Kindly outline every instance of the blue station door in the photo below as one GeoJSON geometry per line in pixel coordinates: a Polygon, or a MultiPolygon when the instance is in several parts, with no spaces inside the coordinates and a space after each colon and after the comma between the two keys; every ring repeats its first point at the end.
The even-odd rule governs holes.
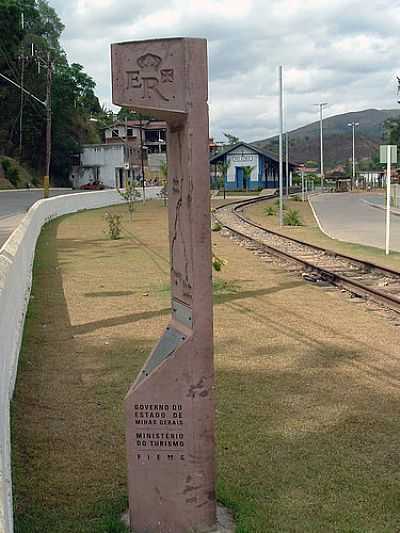
{"type": "Polygon", "coordinates": [[[243,189],[243,180],[244,176],[243,167],[242,167],[238,166],[240,167],[235,167],[236,183],[236,189],[240,190],[243,189]]]}

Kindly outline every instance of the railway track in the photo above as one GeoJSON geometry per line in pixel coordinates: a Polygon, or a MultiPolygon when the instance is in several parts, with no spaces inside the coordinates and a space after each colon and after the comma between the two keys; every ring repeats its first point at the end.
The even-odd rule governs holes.
{"type": "Polygon", "coordinates": [[[243,211],[247,206],[276,197],[271,195],[248,200],[226,204],[217,208],[214,213],[215,220],[235,237],[246,242],[259,255],[273,256],[296,265],[303,271],[303,276],[311,281],[319,281],[344,289],[354,295],[367,299],[394,311],[400,314],[400,272],[349,256],[341,254],[285,236],[275,231],[264,228],[247,217],[243,211]]]}

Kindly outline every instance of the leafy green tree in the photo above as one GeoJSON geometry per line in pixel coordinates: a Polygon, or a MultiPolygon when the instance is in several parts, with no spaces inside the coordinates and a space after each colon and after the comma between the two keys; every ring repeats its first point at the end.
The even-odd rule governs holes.
{"type": "Polygon", "coordinates": [[[384,140],[387,144],[398,145],[400,144],[400,119],[394,118],[390,118],[384,121],[384,140]]]}
{"type": "Polygon", "coordinates": [[[227,160],[224,162],[220,162],[218,165],[219,175],[222,181],[218,183],[219,188],[223,188],[224,198],[225,200],[226,196],[226,193],[225,184],[228,170],[230,166],[230,162],[231,161],[227,160]]]}
{"type": "Polygon", "coordinates": [[[247,185],[247,189],[249,189],[251,175],[255,167],[253,166],[244,166],[243,169],[243,174],[247,185]]]}
{"type": "Polygon", "coordinates": [[[227,144],[230,145],[234,145],[239,143],[240,141],[239,137],[238,137],[227,132],[222,133],[227,140],[227,144]]]}
{"type": "MultiPolygon", "coordinates": [[[[74,63],[69,65],[65,53],[60,44],[60,38],[64,27],[55,10],[44,0],[0,0],[0,71],[14,81],[19,82],[21,68],[20,57],[25,56],[25,88],[44,101],[46,96],[47,71],[43,64],[50,58],[53,64],[52,105],[52,161],[50,173],[54,184],[67,184],[71,165],[71,155],[80,151],[81,144],[88,142],[98,142],[100,138],[98,128],[89,120],[93,116],[104,114],[95,93],[95,84],[92,78],[85,73],[81,65],[74,63]],[[33,42],[36,57],[31,57],[31,46],[33,42]],[[21,27],[21,13],[24,13],[24,28],[21,27]],[[38,61],[39,57],[43,60],[39,68],[38,61]]],[[[23,142],[22,160],[38,174],[42,174],[45,160],[45,143],[46,115],[44,107],[26,95],[24,101],[23,142]]],[[[18,148],[19,138],[20,91],[4,80],[0,80],[0,106],[2,113],[0,124],[0,154],[21,159],[18,148]]]]}

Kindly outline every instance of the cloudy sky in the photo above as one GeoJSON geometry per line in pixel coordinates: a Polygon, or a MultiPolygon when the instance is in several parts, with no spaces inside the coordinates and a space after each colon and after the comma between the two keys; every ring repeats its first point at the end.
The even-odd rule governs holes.
{"type": "Polygon", "coordinates": [[[210,115],[212,136],[221,141],[225,130],[247,141],[263,138],[276,134],[279,128],[278,87],[278,65],[284,64],[287,99],[287,123],[290,130],[318,119],[316,102],[330,102],[325,116],[370,108],[387,109],[397,107],[395,76],[400,73],[400,0],[126,0],[49,0],[66,26],[62,41],[70,62],[80,62],[97,83],[97,92],[102,102],[111,108],[110,43],[130,40],[179,36],[206,37],[209,43],[210,115]]]}

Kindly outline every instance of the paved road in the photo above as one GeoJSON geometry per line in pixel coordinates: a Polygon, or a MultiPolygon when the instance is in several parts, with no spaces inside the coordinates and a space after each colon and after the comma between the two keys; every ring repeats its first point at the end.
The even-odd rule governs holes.
{"type": "MultiPolygon", "coordinates": [[[[366,201],[383,202],[383,197],[372,193],[368,194],[334,193],[315,196],[311,200],[322,227],[329,235],[340,240],[381,248],[385,249],[385,212],[381,209],[369,206],[366,201]]],[[[400,251],[400,216],[391,215],[391,242],[390,246],[392,250],[400,251]]]]}
{"type": "MultiPolygon", "coordinates": [[[[43,198],[43,191],[39,190],[32,190],[28,191],[8,191],[0,192],[0,248],[23,218],[27,210],[37,201],[43,198]]],[[[64,194],[69,194],[74,191],[68,189],[64,190],[50,190],[50,196],[56,196],[64,194]]]]}

